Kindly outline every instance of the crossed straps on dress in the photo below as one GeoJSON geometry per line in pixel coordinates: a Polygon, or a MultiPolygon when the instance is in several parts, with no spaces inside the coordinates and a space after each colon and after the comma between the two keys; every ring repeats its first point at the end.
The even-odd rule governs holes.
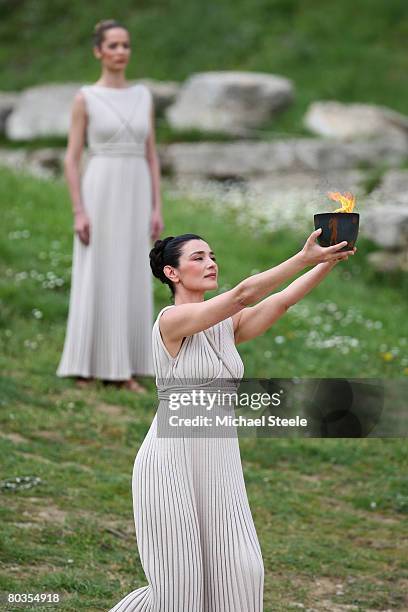
{"type": "Polygon", "coordinates": [[[116,147],[118,154],[145,155],[145,143],[140,142],[136,133],[132,127],[131,122],[140,104],[141,92],[140,92],[134,109],[127,120],[110,101],[95,91],[90,85],[89,90],[93,95],[104,103],[114,114],[121,123],[121,127],[106,141],[102,143],[95,143],[89,147],[91,154],[104,153],[115,153],[115,147],[116,147]],[[123,127],[133,136],[133,140],[129,143],[123,142],[114,142],[113,140],[123,127]]]}

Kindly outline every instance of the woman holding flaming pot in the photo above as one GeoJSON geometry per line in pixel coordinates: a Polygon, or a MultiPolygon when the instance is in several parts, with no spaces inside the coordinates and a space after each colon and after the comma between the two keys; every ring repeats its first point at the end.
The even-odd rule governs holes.
{"type": "MultiPolygon", "coordinates": [[[[149,584],[133,591],[112,608],[109,612],[262,612],[264,575],[263,559],[247,497],[237,436],[225,438],[158,437],[157,414],[138,452],[134,463],[132,483],[135,526],[141,562],[149,584]]],[[[301,251],[277,266],[244,279],[237,286],[205,301],[204,292],[217,289],[218,267],[214,253],[206,241],[192,233],[156,241],[150,253],[150,263],[153,274],[170,288],[174,303],[163,308],[157,316],[152,332],[154,365],[160,403],[168,398],[168,380],[184,381],[198,378],[212,382],[218,379],[242,379],[244,367],[235,345],[261,335],[290,308],[321,282],[339,261],[348,259],[356,250],[340,252],[345,242],[324,248],[315,243],[320,229],[310,235],[301,251]],[[315,266],[279,292],[268,295],[284,282],[308,266],[315,266]]]]}

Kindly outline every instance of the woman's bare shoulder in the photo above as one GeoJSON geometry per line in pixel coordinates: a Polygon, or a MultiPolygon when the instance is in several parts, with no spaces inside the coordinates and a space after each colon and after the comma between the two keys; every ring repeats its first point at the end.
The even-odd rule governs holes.
{"type": "Polygon", "coordinates": [[[73,117],[81,117],[86,118],[87,114],[87,103],[86,94],[83,88],[81,88],[75,92],[72,103],[72,111],[73,117]]]}
{"type": "Polygon", "coordinates": [[[77,102],[84,104],[86,100],[86,88],[84,87],[82,87],[76,91],[73,98],[73,101],[79,103],[77,102]]]}

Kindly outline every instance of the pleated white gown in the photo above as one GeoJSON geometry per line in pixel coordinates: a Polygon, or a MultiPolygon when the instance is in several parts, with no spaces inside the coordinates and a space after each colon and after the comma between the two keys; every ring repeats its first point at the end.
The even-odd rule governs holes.
{"type": "Polygon", "coordinates": [[[149,263],[151,206],[152,202],[151,177],[145,154],[145,142],[149,132],[152,94],[143,83],[121,89],[94,85],[84,86],[81,90],[85,98],[88,118],[87,135],[89,159],[81,181],[82,199],[91,223],[90,245],[86,246],[74,235],[71,289],[66,336],[61,360],[57,372],[57,376],[78,376],[112,380],[129,379],[132,374],[153,376],[151,337],[153,317],[152,277],[149,263]]]}
{"type": "MultiPolygon", "coordinates": [[[[142,566],[149,584],[131,592],[112,608],[109,612],[263,612],[264,569],[261,551],[247,497],[237,436],[228,438],[183,438],[157,437],[157,412],[151,426],[136,456],[132,480],[133,502],[136,536],[142,566]]],[[[235,346],[232,319],[227,319],[207,330],[186,338],[176,358],[170,356],[161,338],[158,323],[161,314],[168,306],[160,312],[153,327],[153,357],[159,392],[161,381],[171,376],[182,379],[202,379],[231,378],[230,370],[237,379],[243,377],[243,363],[235,346]]]]}

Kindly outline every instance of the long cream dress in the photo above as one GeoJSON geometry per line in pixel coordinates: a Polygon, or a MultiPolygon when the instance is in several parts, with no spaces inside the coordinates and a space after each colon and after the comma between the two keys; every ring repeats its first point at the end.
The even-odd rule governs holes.
{"type": "MultiPolygon", "coordinates": [[[[263,612],[264,569],[261,551],[247,497],[241,462],[238,437],[158,437],[158,416],[157,411],[150,428],[138,452],[134,463],[132,484],[135,527],[140,560],[149,584],[131,592],[112,608],[109,612],[263,612]]],[[[152,330],[154,363],[160,403],[169,391],[166,381],[205,380],[214,385],[218,379],[243,378],[243,364],[235,345],[232,318],[227,319],[208,329],[186,338],[176,358],[169,354],[161,338],[158,322],[162,312],[174,306],[168,306],[159,313],[152,330]]]]}
{"type": "Polygon", "coordinates": [[[129,379],[132,374],[154,375],[151,351],[151,332],[153,321],[152,277],[149,263],[151,199],[152,195],[150,171],[145,156],[145,142],[149,132],[152,94],[144,84],[138,84],[120,89],[96,85],[83,86],[81,90],[85,98],[88,118],[87,133],[89,159],[81,181],[82,199],[91,224],[90,243],[87,247],[74,234],[72,277],[68,320],[63,354],[57,372],[58,376],[78,376],[112,380],[129,379]]]}

